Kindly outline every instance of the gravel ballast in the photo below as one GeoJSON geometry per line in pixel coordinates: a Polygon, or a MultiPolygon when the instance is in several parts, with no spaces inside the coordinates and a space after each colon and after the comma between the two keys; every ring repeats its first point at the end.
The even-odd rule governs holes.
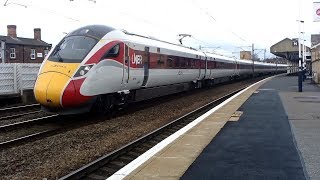
{"type": "Polygon", "coordinates": [[[1,155],[0,168],[0,175],[1,179],[56,179],[71,172],[92,161],[164,125],[178,117],[187,113],[215,99],[231,92],[235,90],[250,84],[252,81],[240,82],[227,85],[221,86],[195,93],[187,93],[176,95],[178,98],[160,103],[154,106],[149,107],[116,117],[85,126],[69,130],[69,131],[62,133],[20,146],[4,150],[0,150],[1,155]]]}

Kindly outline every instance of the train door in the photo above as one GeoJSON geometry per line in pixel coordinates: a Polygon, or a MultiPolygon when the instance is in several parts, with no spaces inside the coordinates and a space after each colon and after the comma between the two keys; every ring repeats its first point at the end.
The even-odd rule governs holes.
{"type": "Polygon", "coordinates": [[[124,51],[123,66],[123,71],[122,84],[124,88],[126,88],[129,81],[129,77],[130,65],[129,47],[125,44],[124,45],[124,51]]]}
{"type": "Polygon", "coordinates": [[[213,58],[212,61],[211,75],[211,79],[212,77],[214,79],[216,76],[216,58],[213,58]]]}
{"type": "Polygon", "coordinates": [[[208,72],[210,72],[206,69],[208,69],[208,59],[206,55],[204,58],[205,65],[204,63],[204,79],[210,78],[208,76],[208,72]]]}
{"type": "Polygon", "coordinates": [[[235,68],[234,72],[234,76],[235,76],[239,75],[239,71],[238,62],[236,58],[234,58],[234,70],[235,68]]]}
{"type": "Polygon", "coordinates": [[[203,52],[204,56],[204,68],[203,66],[204,70],[204,79],[210,78],[207,76],[209,75],[208,72],[209,72],[208,69],[208,59],[207,55],[203,52]]]}
{"type": "Polygon", "coordinates": [[[201,75],[200,79],[204,79],[206,76],[206,58],[204,57],[199,56],[200,65],[200,69],[201,75]]]}
{"type": "Polygon", "coordinates": [[[252,61],[252,66],[251,64],[252,70],[252,77],[255,77],[255,64],[253,59],[252,61]]]}
{"type": "Polygon", "coordinates": [[[150,56],[149,47],[145,47],[145,52],[143,60],[144,77],[143,81],[142,86],[145,87],[147,83],[149,75],[149,70],[150,56]]]}
{"type": "Polygon", "coordinates": [[[210,66],[210,77],[212,80],[213,76],[213,72],[214,64],[213,59],[214,58],[210,57],[210,63],[209,61],[210,65],[209,68],[210,66]]]}
{"type": "Polygon", "coordinates": [[[195,62],[196,60],[195,64],[196,62],[196,67],[197,67],[199,71],[198,80],[202,79],[201,78],[201,60],[196,56],[195,62]]]}

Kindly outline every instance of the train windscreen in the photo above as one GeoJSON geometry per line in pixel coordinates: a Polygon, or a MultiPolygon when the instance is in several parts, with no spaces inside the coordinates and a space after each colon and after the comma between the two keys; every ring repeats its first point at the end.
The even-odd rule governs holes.
{"type": "Polygon", "coordinates": [[[90,51],[96,44],[97,40],[90,37],[84,36],[68,36],[63,39],[55,48],[48,59],[50,61],[58,62],[73,63],[79,63],[83,61],[83,60],[90,51]]]}

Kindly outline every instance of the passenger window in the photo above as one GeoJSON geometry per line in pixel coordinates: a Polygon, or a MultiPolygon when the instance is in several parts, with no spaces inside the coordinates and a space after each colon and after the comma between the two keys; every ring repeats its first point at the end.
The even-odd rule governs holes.
{"type": "Polygon", "coordinates": [[[185,58],[181,57],[179,57],[180,62],[180,66],[181,68],[185,68],[186,67],[186,63],[185,58]]]}
{"type": "Polygon", "coordinates": [[[164,64],[163,57],[164,56],[160,55],[158,57],[158,62],[157,62],[159,65],[164,64]]]}
{"type": "Polygon", "coordinates": [[[167,61],[168,67],[173,67],[173,59],[170,57],[168,57],[167,61]]]}
{"type": "Polygon", "coordinates": [[[180,66],[180,62],[178,57],[174,57],[174,66],[175,68],[179,68],[180,66]]]}
{"type": "Polygon", "coordinates": [[[110,58],[114,58],[118,56],[119,54],[120,45],[118,44],[116,45],[109,50],[106,54],[103,59],[110,58]]]}

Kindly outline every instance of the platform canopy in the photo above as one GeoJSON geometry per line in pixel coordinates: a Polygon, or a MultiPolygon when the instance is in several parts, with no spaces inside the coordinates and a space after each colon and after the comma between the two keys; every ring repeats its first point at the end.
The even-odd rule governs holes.
{"type": "MultiPolygon", "coordinates": [[[[299,48],[298,43],[298,39],[292,39],[286,38],[282,40],[275,44],[270,47],[270,52],[275,55],[279,57],[281,57],[293,62],[298,62],[299,58],[299,53],[298,55],[299,48]]],[[[307,47],[307,51],[310,52],[310,47],[307,47]]]]}

